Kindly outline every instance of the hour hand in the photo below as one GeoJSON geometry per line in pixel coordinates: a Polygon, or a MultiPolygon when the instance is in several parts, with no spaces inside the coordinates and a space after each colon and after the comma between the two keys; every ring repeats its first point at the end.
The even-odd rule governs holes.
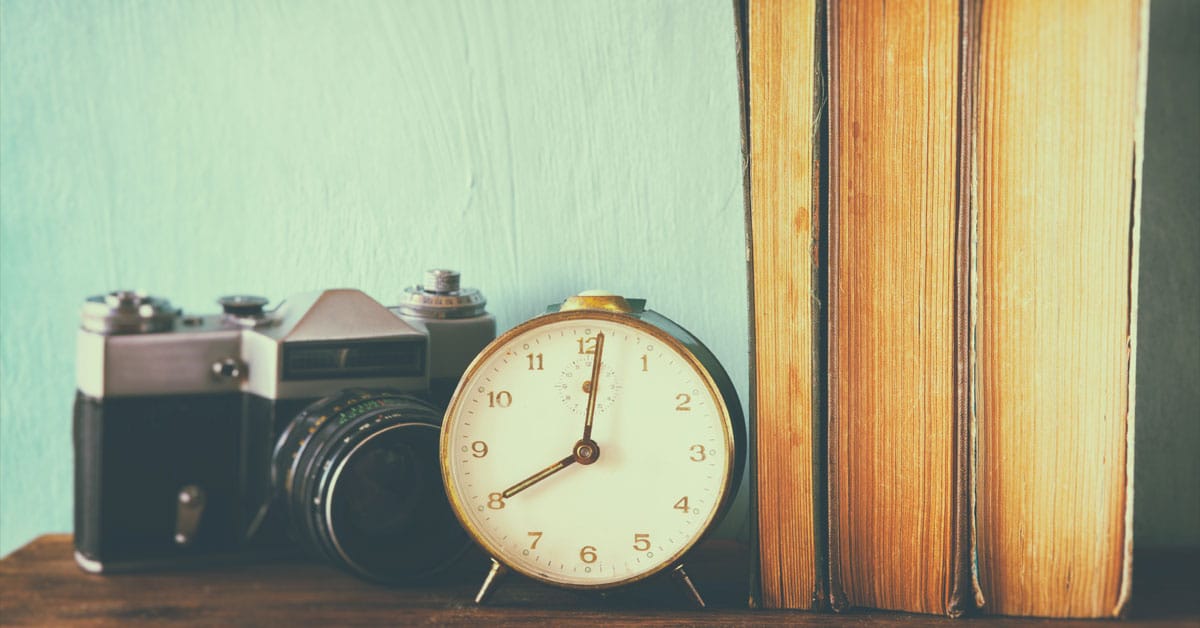
{"type": "Polygon", "coordinates": [[[574,452],[572,454],[560,460],[506,489],[502,493],[502,497],[506,499],[513,496],[560,471],[575,462],[577,458],[574,452]]]}

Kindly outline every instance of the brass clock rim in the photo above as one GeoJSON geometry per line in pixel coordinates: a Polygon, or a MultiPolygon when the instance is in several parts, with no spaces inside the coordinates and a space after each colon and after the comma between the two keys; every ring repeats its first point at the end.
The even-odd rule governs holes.
{"type": "Polygon", "coordinates": [[[596,310],[570,310],[545,313],[519,324],[499,336],[472,360],[459,381],[446,412],[441,434],[439,457],[444,488],[455,515],[470,537],[493,558],[513,570],[537,581],[560,587],[579,590],[604,590],[633,584],[658,574],[679,563],[680,559],[710,533],[718,520],[729,508],[735,496],[731,486],[735,478],[738,441],[735,437],[732,413],[716,381],[694,352],[684,342],[658,326],[643,320],[635,314],[596,310]],[[483,365],[512,340],[531,329],[558,322],[571,320],[600,320],[634,327],[669,345],[700,376],[712,398],[719,402],[718,411],[727,455],[716,507],[712,509],[700,529],[700,533],[657,566],[629,578],[604,583],[582,584],[558,581],[508,561],[465,514],[468,509],[458,496],[458,486],[450,472],[450,430],[447,423],[459,408],[464,390],[483,365]]]}

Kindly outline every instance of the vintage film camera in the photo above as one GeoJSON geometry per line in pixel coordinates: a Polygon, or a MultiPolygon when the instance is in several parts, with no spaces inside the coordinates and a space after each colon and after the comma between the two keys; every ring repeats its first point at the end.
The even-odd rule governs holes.
{"type": "Polygon", "coordinates": [[[99,573],[165,567],[206,560],[235,551],[274,546],[289,537],[313,552],[365,578],[395,583],[420,578],[445,565],[470,544],[448,507],[439,474],[438,435],[445,404],[470,360],[495,336],[495,324],[479,291],[460,289],[458,272],[429,270],[421,286],[406,288],[401,305],[388,309],[358,290],[331,290],[292,297],[273,310],[265,312],[266,298],[240,296],[220,298],[223,314],[191,316],[172,308],[167,300],[125,290],[85,300],[77,346],[77,392],[74,410],[76,560],[85,571],[99,573]]]}

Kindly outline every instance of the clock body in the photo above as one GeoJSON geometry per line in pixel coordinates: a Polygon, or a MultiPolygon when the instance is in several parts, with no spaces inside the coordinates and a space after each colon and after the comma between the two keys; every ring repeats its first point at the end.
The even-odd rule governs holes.
{"type": "Polygon", "coordinates": [[[440,443],[443,478],[453,510],[472,537],[500,563],[537,580],[568,588],[603,589],[639,581],[680,562],[684,554],[709,531],[732,502],[744,462],[745,436],[740,404],[726,372],[701,343],[669,319],[620,297],[573,297],[560,310],[532,319],[502,335],[482,352],[465,372],[447,412],[440,443]],[[590,428],[584,428],[592,405],[590,428]]]}

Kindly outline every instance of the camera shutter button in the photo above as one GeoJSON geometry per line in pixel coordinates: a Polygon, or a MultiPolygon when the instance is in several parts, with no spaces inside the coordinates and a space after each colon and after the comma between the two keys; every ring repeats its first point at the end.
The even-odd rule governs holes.
{"type": "Polygon", "coordinates": [[[259,317],[263,315],[264,309],[269,301],[266,297],[247,295],[231,295],[219,298],[218,301],[226,315],[240,318],[255,317],[259,317]]]}

